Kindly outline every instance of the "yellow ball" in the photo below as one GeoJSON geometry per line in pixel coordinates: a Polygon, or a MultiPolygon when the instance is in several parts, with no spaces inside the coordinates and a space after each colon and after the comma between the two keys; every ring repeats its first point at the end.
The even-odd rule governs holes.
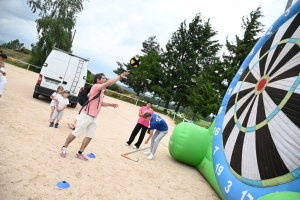
{"type": "Polygon", "coordinates": [[[133,57],[130,61],[131,66],[135,68],[140,67],[138,66],[142,63],[141,62],[138,57],[133,57]]]}

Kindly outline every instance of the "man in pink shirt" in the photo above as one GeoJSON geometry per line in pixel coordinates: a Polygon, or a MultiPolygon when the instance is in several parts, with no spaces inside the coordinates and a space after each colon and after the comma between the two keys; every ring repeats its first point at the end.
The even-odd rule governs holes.
{"type": "Polygon", "coordinates": [[[138,149],[143,141],[145,134],[149,126],[149,120],[147,120],[143,117],[144,113],[148,112],[152,114],[154,114],[154,112],[152,108],[151,110],[152,102],[150,101],[148,101],[146,105],[140,108],[138,116],[140,117],[138,120],[138,121],[130,136],[129,140],[126,142],[126,146],[131,145],[131,144],[134,140],[139,131],[141,130],[141,132],[138,140],[133,147],[134,149],[138,149]]]}
{"type": "Polygon", "coordinates": [[[85,161],[89,160],[84,156],[83,152],[93,137],[97,127],[96,120],[102,106],[106,107],[109,106],[116,108],[119,104],[109,103],[103,102],[104,90],[107,87],[113,84],[122,78],[128,78],[126,77],[130,72],[124,72],[118,76],[107,81],[106,76],[102,73],[94,75],[94,84],[91,89],[89,96],[89,100],[91,100],[87,105],[83,106],[82,110],[79,117],[78,124],[75,129],[68,137],[65,142],[65,143],[61,149],[61,154],[60,152],[61,157],[65,158],[68,145],[77,137],[80,137],[84,131],[86,131],[86,135],[79,150],[76,154],[76,157],[85,161]]]}

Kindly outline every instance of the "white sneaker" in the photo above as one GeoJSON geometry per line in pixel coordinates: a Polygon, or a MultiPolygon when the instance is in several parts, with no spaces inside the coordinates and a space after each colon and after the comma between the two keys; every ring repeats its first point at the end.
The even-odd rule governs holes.
{"type": "Polygon", "coordinates": [[[138,146],[137,148],[134,144],[133,149],[138,149],[138,146]]]}
{"type": "Polygon", "coordinates": [[[155,156],[151,153],[147,158],[148,160],[152,160],[154,157],[155,156]]]}
{"type": "Polygon", "coordinates": [[[130,145],[126,142],[125,145],[128,146],[130,145]]]}
{"type": "Polygon", "coordinates": [[[150,152],[144,152],[145,155],[150,155],[152,153],[150,152]]]}

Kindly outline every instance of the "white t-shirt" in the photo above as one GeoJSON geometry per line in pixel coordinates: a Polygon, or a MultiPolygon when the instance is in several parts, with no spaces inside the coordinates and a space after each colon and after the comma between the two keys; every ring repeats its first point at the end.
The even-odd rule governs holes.
{"type": "Polygon", "coordinates": [[[58,108],[59,110],[64,108],[66,104],[67,106],[69,103],[69,99],[68,98],[64,98],[62,95],[58,94],[57,93],[56,98],[57,98],[59,103],[58,104],[58,108]]]}
{"type": "MultiPolygon", "coordinates": [[[[50,105],[55,107],[56,105],[56,101],[52,99],[50,105]]],[[[56,98],[57,93],[55,92],[52,94],[53,98],[56,98]]]]}
{"type": "MultiPolygon", "coordinates": [[[[6,80],[6,78],[1,72],[0,74],[0,81],[5,80],[6,80]]],[[[2,66],[0,69],[2,72],[5,72],[5,70],[2,66]]]]}

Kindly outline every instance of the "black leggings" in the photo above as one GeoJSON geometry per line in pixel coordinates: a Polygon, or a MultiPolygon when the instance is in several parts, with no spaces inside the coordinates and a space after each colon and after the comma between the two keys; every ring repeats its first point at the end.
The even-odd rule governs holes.
{"type": "Polygon", "coordinates": [[[148,127],[145,126],[139,123],[138,122],[132,132],[128,142],[126,142],[130,145],[134,140],[136,136],[140,130],[141,129],[142,129],[138,140],[136,144],[135,145],[138,149],[139,147],[143,141],[145,134],[148,128],[148,127]]]}

